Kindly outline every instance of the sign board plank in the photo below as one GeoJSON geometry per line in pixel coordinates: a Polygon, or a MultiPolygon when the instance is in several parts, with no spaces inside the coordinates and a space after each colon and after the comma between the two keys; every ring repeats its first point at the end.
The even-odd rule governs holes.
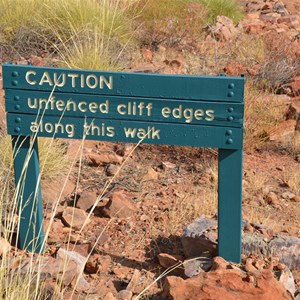
{"type": "Polygon", "coordinates": [[[206,101],[218,101],[242,103],[244,91],[244,77],[238,77],[210,76],[172,75],[156,74],[134,73],[108,72],[63,69],[5,64],[3,67],[3,87],[6,89],[20,89],[42,91],[56,91],[87,94],[145,97],[168,99],[195,100],[200,99],[206,101]]]}
{"type": "Polygon", "coordinates": [[[42,92],[18,90],[6,90],[6,112],[29,114],[42,114],[51,116],[58,116],[87,117],[98,119],[141,120],[139,121],[154,122],[194,124],[199,124],[215,126],[242,127],[243,123],[243,115],[244,105],[240,103],[197,101],[182,100],[172,99],[164,100],[153,98],[121,97],[122,96],[105,96],[81,94],[58,93],[54,92],[50,97],[50,92],[42,92]]]}
{"type": "Polygon", "coordinates": [[[7,130],[8,134],[25,136],[36,135],[40,137],[50,137],[80,139],[84,137],[88,140],[98,140],[114,142],[125,142],[136,143],[143,139],[143,143],[204,147],[231,149],[239,149],[242,147],[243,135],[243,128],[231,128],[225,127],[179,124],[172,124],[135,121],[126,121],[88,118],[80,118],[47,116],[39,117],[35,115],[16,114],[7,113],[7,130]]]}

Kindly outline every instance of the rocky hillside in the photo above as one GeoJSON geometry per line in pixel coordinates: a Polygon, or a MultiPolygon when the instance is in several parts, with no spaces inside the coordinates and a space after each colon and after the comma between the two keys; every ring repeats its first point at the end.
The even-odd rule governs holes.
{"type": "MultiPolygon", "coordinates": [[[[123,69],[127,71],[178,74],[225,74],[231,76],[246,75],[245,108],[245,143],[243,193],[243,258],[240,264],[229,263],[217,255],[217,152],[213,149],[200,149],[189,147],[135,145],[131,144],[69,140],[60,142],[68,159],[68,175],[47,177],[42,181],[45,229],[48,234],[45,255],[35,255],[16,248],[16,228],[9,226],[9,220],[3,220],[0,239],[0,289],[5,299],[101,299],[105,300],[158,299],[188,300],[221,299],[273,300],[300,299],[300,62],[300,1],[240,0],[244,15],[238,23],[226,16],[217,16],[214,22],[201,27],[200,33],[171,27],[150,29],[141,24],[136,34],[145,38],[138,45],[123,52],[123,69]],[[14,235],[4,235],[9,230],[14,235]]],[[[33,53],[0,46],[2,63],[9,61],[20,64],[32,64],[37,66],[58,65],[59,53],[39,48],[33,53]]],[[[203,6],[190,2],[186,11],[191,13],[191,20],[202,12],[203,6]]],[[[5,135],[5,114],[1,110],[1,131],[5,135]]],[[[0,92],[1,104],[5,100],[0,92]]],[[[9,174],[1,172],[3,178],[9,174]]],[[[19,219],[14,213],[12,219],[19,219]]]]}

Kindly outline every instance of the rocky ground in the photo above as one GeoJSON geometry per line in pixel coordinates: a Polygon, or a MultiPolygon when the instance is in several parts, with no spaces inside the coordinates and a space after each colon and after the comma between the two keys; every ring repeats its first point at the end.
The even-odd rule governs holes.
{"type": "MultiPolygon", "coordinates": [[[[268,132],[269,142],[259,149],[245,152],[244,161],[243,204],[243,261],[239,264],[230,263],[216,256],[217,238],[216,214],[217,210],[217,152],[213,150],[168,146],[158,146],[123,144],[85,141],[81,152],[81,141],[66,140],[68,155],[74,163],[70,176],[43,183],[45,226],[49,231],[46,252],[42,261],[42,276],[50,299],[53,293],[64,299],[129,299],[174,299],[178,300],[231,299],[300,299],[300,191],[294,185],[300,174],[300,153],[291,151],[283,145],[300,132],[300,76],[294,76],[298,72],[284,69],[288,76],[280,87],[280,100],[286,102],[285,118],[280,125],[268,132]],[[55,216],[52,220],[52,212],[63,186],[65,186],[59,200],[55,216]]],[[[300,1],[242,1],[247,17],[236,26],[228,19],[220,16],[215,25],[207,29],[206,37],[207,45],[218,43],[228,43],[242,32],[253,38],[258,35],[270,40],[276,51],[284,45],[284,52],[276,52],[295,62],[300,55],[300,1]]],[[[193,63],[187,60],[182,49],[175,50],[161,45],[156,49],[149,47],[141,48],[140,61],[131,66],[131,71],[171,73],[187,73],[193,63]]],[[[220,67],[228,75],[248,74],[257,78],[264,77],[268,68],[255,63],[244,65],[240,62],[227,58],[220,67]]],[[[1,239],[0,255],[6,252],[12,269],[19,267],[25,274],[30,266],[34,273],[40,257],[35,257],[36,263],[29,264],[30,257],[20,260],[20,252],[1,239]]],[[[28,58],[13,58],[17,63],[48,64],[47,57],[32,56],[28,58]]],[[[193,51],[201,51],[200,46],[193,45],[193,51]]],[[[210,65],[206,61],[202,70],[210,65]]],[[[300,67],[293,63],[293,68],[300,67]]]]}

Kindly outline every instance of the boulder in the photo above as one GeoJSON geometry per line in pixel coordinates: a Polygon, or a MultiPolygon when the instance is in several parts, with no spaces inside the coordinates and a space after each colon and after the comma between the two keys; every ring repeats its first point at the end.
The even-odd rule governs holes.
{"type": "Polygon", "coordinates": [[[189,258],[192,257],[196,257],[201,256],[204,252],[208,252],[214,256],[217,254],[217,233],[215,229],[217,225],[217,221],[213,219],[209,219],[204,217],[200,217],[190,224],[185,228],[182,235],[181,240],[183,247],[185,256],[189,258]]]}
{"type": "Polygon", "coordinates": [[[106,217],[113,218],[111,217],[127,218],[133,215],[137,209],[135,205],[131,200],[130,196],[126,191],[122,190],[117,190],[112,193],[109,198],[109,201],[106,206],[102,208],[102,212],[106,217]]]}
{"type": "Polygon", "coordinates": [[[300,238],[296,237],[288,236],[278,236],[271,240],[268,244],[272,256],[274,256],[279,257],[280,261],[290,268],[288,269],[295,270],[300,268],[300,238]]]}
{"type": "Polygon", "coordinates": [[[270,270],[259,271],[253,274],[254,280],[249,282],[248,275],[239,270],[233,269],[223,269],[209,272],[210,273],[200,273],[198,276],[184,280],[180,277],[170,276],[166,278],[166,282],[164,288],[164,299],[181,300],[205,300],[209,299],[244,300],[263,300],[267,299],[278,300],[292,300],[293,298],[286,290],[282,284],[277,281],[270,270]]]}
{"type": "MultiPolygon", "coordinates": [[[[300,238],[287,236],[274,236],[270,234],[268,228],[260,224],[253,224],[256,231],[251,233],[243,232],[242,241],[242,253],[248,256],[249,255],[253,254],[261,256],[272,256],[279,257],[281,263],[285,264],[292,271],[300,268],[300,238]],[[258,233],[260,232],[265,234],[258,233]]],[[[217,223],[214,219],[202,218],[197,219],[185,229],[181,239],[184,251],[186,257],[198,257],[203,256],[203,253],[208,252],[211,256],[215,256],[217,253],[217,232],[216,227],[217,223]]],[[[247,224],[245,222],[245,229],[247,224]]]]}

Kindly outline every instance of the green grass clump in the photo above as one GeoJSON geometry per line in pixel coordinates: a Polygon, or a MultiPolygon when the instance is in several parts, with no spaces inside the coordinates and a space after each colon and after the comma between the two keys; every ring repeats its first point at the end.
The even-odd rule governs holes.
{"type": "MultiPolygon", "coordinates": [[[[53,178],[59,175],[63,175],[67,173],[69,163],[67,157],[65,153],[66,151],[65,146],[63,146],[60,140],[53,139],[49,138],[39,138],[38,144],[39,150],[40,165],[42,172],[42,178],[49,179],[53,178]]],[[[13,157],[12,150],[11,137],[6,135],[5,137],[1,135],[0,144],[0,159],[1,163],[0,174],[0,180],[8,180],[6,175],[13,176],[12,168],[13,164],[13,157]]]]}
{"type": "Polygon", "coordinates": [[[152,41],[161,42],[171,45],[178,44],[184,40],[195,40],[200,37],[203,25],[205,24],[206,16],[207,12],[205,8],[199,1],[187,0],[166,0],[162,1],[158,0],[153,0],[149,1],[145,0],[140,0],[136,6],[139,11],[138,14],[135,10],[139,24],[143,24],[146,30],[146,35],[143,31],[141,39],[146,44],[151,44],[152,41]]]}
{"type": "Polygon", "coordinates": [[[27,0],[29,1],[19,0],[12,1],[8,0],[0,0],[0,30],[2,38],[2,43],[4,41],[8,43],[12,41],[20,30],[28,28],[32,28],[36,27],[35,22],[35,16],[39,15],[42,11],[42,7],[41,2],[34,0],[27,0]]]}
{"type": "Polygon", "coordinates": [[[229,18],[236,23],[238,23],[243,17],[243,15],[241,7],[235,0],[197,0],[206,7],[208,11],[208,22],[210,23],[214,23],[218,15],[219,16],[225,16],[229,18]]]}
{"type": "Polygon", "coordinates": [[[141,0],[135,7],[141,9],[138,15],[139,24],[142,23],[146,27],[147,35],[143,34],[141,38],[144,44],[163,43],[172,46],[176,44],[194,44],[200,41],[203,35],[203,28],[208,24],[214,23],[219,15],[227,16],[236,23],[243,18],[241,7],[233,0],[166,0],[162,1],[158,0],[153,0],[149,1],[145,0],[141,0]]]}
{"type": "Polygon", "coordinates": [[[132,18],[128,14],[128,10],[132,8],[133,2],[126,0],[89,0],[85,1],[77,0],[67,0],[63,1],[55,0],[47,0],[43,1],[33,0],[18,0],[14,1],[8,0],[0,0],[0,39],[2,43],[16,49],[17,52],[24,56],[41,51],[45,50],[59,56],[58,58],[62,65],[75,68],[96,69],[116,69],[116,65],[120,63],[119,56],[127,46],[133,35],[132,18]],[[93,59],[93,66],[90,68],[90,63],[93,59]],[[91,57],[91,48],[94,52],[91,57]],[[85,64],[85,59],[90,60],[85,64]]]}

